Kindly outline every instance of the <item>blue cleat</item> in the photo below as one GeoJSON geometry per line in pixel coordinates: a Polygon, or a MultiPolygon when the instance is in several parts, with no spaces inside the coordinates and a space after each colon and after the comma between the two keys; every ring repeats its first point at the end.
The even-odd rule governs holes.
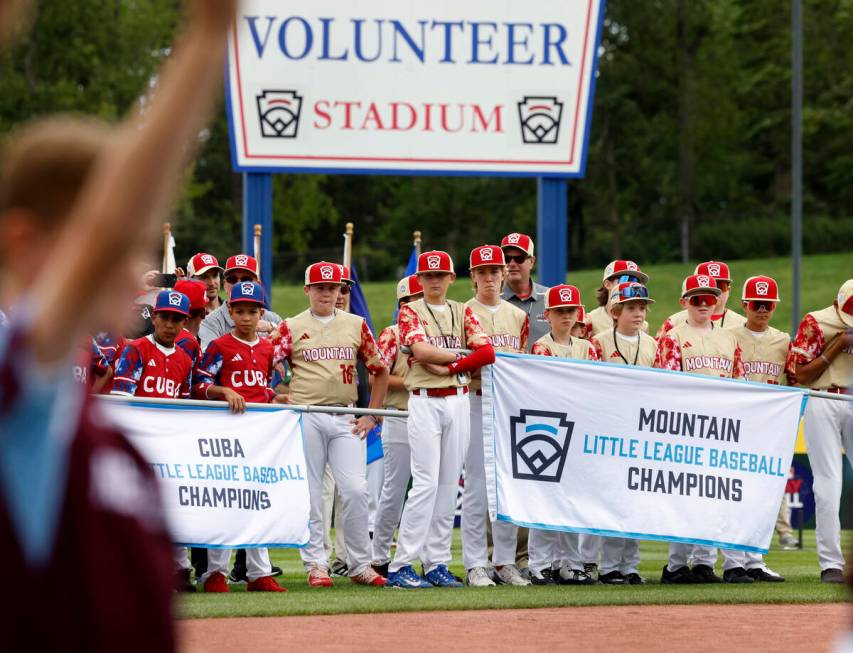
{"type": "Polygon", "coordinates": [[[460,588],[464,586],[463,583],[456,579],[456,577],[450,573],[446,565],[438,565],[425,575],[424,579],[429,582],[432,586],[450,588],[460,588]]]}
{"type": "Polygon", "coordinates": [[[429,588],[434,586],[422,578],[415,572],[411,565],[407,565],[395,572],[388,573],[386,587],[391,588],[417,589],[422,588],[429,588]]]}

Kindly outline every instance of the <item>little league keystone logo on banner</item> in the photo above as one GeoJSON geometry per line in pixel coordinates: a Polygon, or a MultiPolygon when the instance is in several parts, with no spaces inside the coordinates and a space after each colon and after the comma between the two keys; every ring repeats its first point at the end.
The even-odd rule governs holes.
{"type": "Polygon", "coordinates": [[[603,0],[542,0],[526,3],[485,0],[433,0],[427,3],[413,0],[287,0],[244,0],[229,36],[227,79],[228,116],[235,170],[414,174],[418,173],[580,177],[584,172],[603,15],[603,0]]]}
{"type": "Polygon", "coordinates": [[[104,399],[100,406],[112,420],[119,424],[158,477],[167,520],[175,544],[218,548],[301,547],[307,544],[310,507],[300,414],[294,411],[250,409],[242,415],[231,414],[227,409],[193,408],[188,404],[173,406],[104,399]]]}
{"type": "Polygon", "coordinates": [[[628,538],[683,542],[766,553],[791,465],[796,438],[807,394],[801,389],[561,358],[498,353],[495,364],[483,368],[484,454],[490,517],[523,526],[628,538]]]}

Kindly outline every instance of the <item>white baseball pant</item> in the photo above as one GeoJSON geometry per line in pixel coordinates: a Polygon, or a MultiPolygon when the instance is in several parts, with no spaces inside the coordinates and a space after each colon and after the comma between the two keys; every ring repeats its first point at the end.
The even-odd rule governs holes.
{"type": "Polygon", "coordinates": [[[818,557],[821,570],[833,568],[843,570],[845,562],[841,547],[839,518],[843,461],[841,450],[845,450],[849,462],[853,465],[853,403],[819,397],[809,397],[804,418],[804,434],[814,481],[813,488],[816,507],[816,534],[818,557]]]}
{"type": "Polygon", "coordinates": [[[310,535],[308,545],[299,551],[306,569],[316,565],[327,570],[329,565],[324,545],[323,522],[323,478],[327,462],[331,468],[337,490],[341,499],[343,517],[342,522],[346,529],[346,547],[348,575],[356,575],[364,571],[370,563],[370,546],[367,528],[367,494],[365,449],[362,440],[352,433],[351,416],[314,413],[305,413],[303,417],[303,435],[310,496],[310,535]]]}
{"type": "Polygon", "coordinates": [[[559,568],[563,566],[568,566],[573,569],[583,569],[583,564],[579,552],[579,534],[530,528],[528,538],[528,568],[533,572],[538,573],[547,568],[559,568]]]}
{"type": "Polygon", "coordinates": [[[602,575],[617,571],[624,575],[638,572],[640,560],[640,549],[638,540],[629,538],[613,537],[603,537],[601,544],[601,553],[600,574],[602,575]]]}
{"type": "Polygon", "coordinates": [[[396,417],[385,417],[382,427],[382,442],[384,457],[384,475],[380,498],[375,519],[372,544],[372,560],[377,564],[384,564],[390,562],[390,550],[395,530],[400,522],[406,490],[411,477],[410,464],[411,450],[409,445],[406,418],[396,417]]]}
{"type": "Polygon", "coordinates": [[[187,547],[174,547],[174,558],[176,570],[189,570],[191,567],[188,554],[189,552],[187,547]]]}
{"type": "MultiPolygon", "coordinates": [[[[246,548],[246,555],[247,577],[250,582],[262,577],[271,575],[272,571],[268,548],[246,548]]],[[[201,581],[205,582],[213,573],[220,573],[228,579],[228,570],[232,549],[208,549],[208,564],[206,573],[202,577],[201,581]]]]}
{"type": "Polygon", "coordinates": [[[580,557],[584,564],[598,564],[602,548],[602,536],[587,534],[580,534],[579,541],[579,551],[580,557]]]}
{"type": "Polygon", "coordinates": [[[334,553],[334,544],[331,537],[331,527],[335,501],[335,489],[334,478],[328,463],[324,471],[323,486],[323,513],[324,545],[327,559],[331,560],[334,553]]]}
{"type": "MultiPolygon", "coordinates": [[[[670,543],[668,567],[669,571],[674,571],[691,563],[695,565],[704,565],[714,568],[718,557],[718,549],[714,547],[681,543],[670,543]]],[[[726,549],[720,549],[724,559],[723,571],[745,566],[744,552],[726,549]]]]}
{"type": "Polygon", "coordinates": [[[468,443],[470,406],[467,393],[441,397],[432,397],[410,394],[408,406],[409,414],[407,425],[411,455],[412,486],[405,504],[399,530],[396,553],[388,571],[393,572],[420,559],[427,573],[440,564],[448,564],[451,560],[451,545],[458,484],[468,443]]]}
{"type": "MultiPolygon", "coordinates": [[[[484,447],[482,423],[482,397],[475,394],[470,397],[470,438],[465,459],[465,481],[462,500],[461,537],[462,541],[463,563],[467,571],[476,567],[486,567],[488,560],[487,530],[488,508],[484,459],[484,447]]],[[[517,526],[509,522],[495,520],[492,524],[493,552],[492,556],[494,565],[501,566],[515,563],[517,544],[517,526]]]]}

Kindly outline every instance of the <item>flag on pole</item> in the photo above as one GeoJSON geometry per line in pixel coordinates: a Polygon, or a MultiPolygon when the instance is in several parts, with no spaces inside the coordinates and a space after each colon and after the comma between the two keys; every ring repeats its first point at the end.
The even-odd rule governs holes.
{"type": "Polygon", "coordinates": [[[354,261],[350,264],[350,273],[353,285],[350,291],[350,312],[363,318],[371,331],[375,335],[374,325],[372,321],[367,303],[360,285],[354,261]]]}

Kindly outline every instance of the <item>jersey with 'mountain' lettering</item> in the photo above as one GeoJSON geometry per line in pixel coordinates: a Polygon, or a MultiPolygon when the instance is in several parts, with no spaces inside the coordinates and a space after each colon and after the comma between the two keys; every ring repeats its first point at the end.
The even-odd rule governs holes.
{"type": "Polygon", "coordinates": [[[599,360],[596,350],[591,342],[580,338],[570,338],[570,343],[566,345],[558,343],[554,340],[550,332],[537,341],[533,346],[531,350],[531,354],[537,355],[597,361],[599,360]]]}
{"type": "Polygon", "coordinates": [[[248,402],[269,403],[275,398],[275,391],[270,387],[273,371],[273,343],[267,338],[258,338],[252,343],[241,340],[229,333],[212,341],[208,346],[198,367],[197,373],[198,379],[193,388],[193,395],[202,399],[207,398],[207,389],[212,385],[231,388],[248,402]]]}
{"type": "MultiPolygon", "coordinates": [[[[447,349],[469,349],[476,350],[491,343],[471,308],[452,300],[446,300],[443,309],[428,305],[423,298],[402,306],[398,315],[398,323],[401,343],[410,347],[417,342],[427,342],[438,348],[447,349]]],[[[458,375],[442,376],[434,375],[412,358],[410,369],[405,379],[406,388],[425,388],[430,389],[468,386],[458,375]]]]}
{"type": "Polygon", "coordinates": [[[635,336],[622,336],[612,328],[596,335],[590,341],[595,348],[599,359],[603,362],[627,365],[635,365],[643,367],[651,367],[654,362],[657,345],[656,341],[649,335],[641,331],[635,336]]]}
{"type": "MultiPolygon", "coordinates": [[[[484,331],[489,338],[496,352],[522,353],[527,351],[529,333],[529,318],[522,310],[503,299],[496,307],[490,307],[479,302],[475,297],[466,302],[465,306],[472,310],[484,331]]],[[[470,390],[477,390],[481,389],[481,378],[477,376],[471,379],[470,390]]]]}
{"type": "Polygon", "coordinates": [[[193,363],[189,356],[179,347],[166,348],[156,342],[152,334],[133,341],[126,345],[116,367],[116,374],[113,384],[112,394],[128,396],[189,399],[192,385],[193,363]]]}
{"type": "Polygon", "coordinates": [[[732,330],[740,346],[745,375],[748,380],[755,382],[771,384],[785,384],[785,364],[790,351],[791,341],[788,334],[772,327],[761,333],[750,331],[745,325],[732,330]]]}
{"type": "Polygon", "coordinates": [[[325,323],[313,315],[309,309],[294,317],[285,319],[277,328],[278,334],[274,333],[272,339],[276,341],[275,360],[287,360],[291,366],[293,375],[289,388],[292,403],[300,404],[337,405],[353,405],[357,402],[356,364],[359,359],[364,363],[369,373],[375,374],[386,368],[371,332],[364,319],[359,316],[337,310],[331,320],[325,323]]]}
{"type": "Polygon", "coordinates": [[[731,329],[722,329],[713,324],[711,330],[699,330],[685,322],[659,339],[654,364],[656,368],[727,378],[745,379],[740,347],[731,329]]]}

